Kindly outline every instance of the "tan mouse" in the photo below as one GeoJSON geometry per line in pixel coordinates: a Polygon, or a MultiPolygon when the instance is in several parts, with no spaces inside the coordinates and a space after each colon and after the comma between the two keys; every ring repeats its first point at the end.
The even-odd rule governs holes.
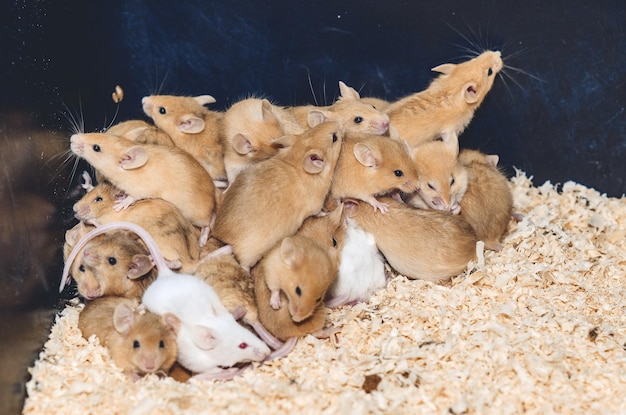
{"type": "Polygon", "coordinates": [[[99,297],[112,295],[130,298],[140,298],[147,287],[156,277],[156,271],[153,267],[149,252],[143,243],[134,235],[125,231],[114,231],[96,237],[85,246],[72,265],[71,270],[71,277],[76,281],[78,293],[87,300],[92,300],[99,297]]]}
{"type": "Polygon", "coordinates": [[[346,135],[335,171],[329,196],[336,201],[345,198],[357,198],[370,204],[375,210],[384,213],[388,210],[386,204],[379,201],[376,196],[386,194],[395,190],[399,190],[410,193],[417,189],[418,177],[414,164],[409,155],[409,151],[405,144],[398,141],[376,135],[351,133],[346,135]]]}
{"type": "Polygon", "coordinates": [[[221,135],[224,146],[224,161],[228,182],[232,183],[237,175],[248,166],[256,162],[270,158],[278,152],[280,146],[273,144],[275,140],[285,135],[300,134],[305,130],[299,126],[286,109],[273,104],[267,99],[251,97],[238,101],[226,110],[222,118],[221,127],[221,135]]]}
{"type": "Polygon", "coordinates": [[[361,229],[374,235],[377,246],[391,267],[401,274],[412,279],[421,279],[439,283],[444,282],[461,273],[467,267],[468,261],[476,258],[476,237],[472,228],[461,216],[439,211],[416,209],[390,198],[384,198],[383,201],[389,205],[389,211],[384,215],[377,214],[362,201],[346,201],[344,209],[347,215],[353,219],[361,229]]]}
{"type": "Polygon", "coordinates": [[[452,137],[451,142],[445,141],[434,141],[421,144],[412,150],[412,158],[416,166],[418,177],[418,190],[411,194],[403,194],[402,197],[405,202],[417,208],[449,211],[457,215],[461,210],[460,203],[466,191],[468,181],[466,168],[458,162],[458,140],[452,137]]]}
{"type": "Polygon", "coordinates": [[[200,257],[200,247],[198,243],[199,231],[180,213],[179,209],[165,200],[157,198],[143,199],[137,201],[124,210],[117,211],[113,208],[117,202],[125,197],[125,193],[108,182],[103,182],[94,187],[91,191],[87,192],[73,207],[76,219],[98,226],[108,223],[124,221],[136,223],[148,231],[155,240],[164,258],[172,269],[179,269],[183,272],[190,272],[194,269],[200,257]]]}
{"type": "Polygon", "coordinates": [[[174,328],[166,323],[162,318],[150,312],[138,310],[138,300],[110,296],[97,299],[87,303],[79,316],[78,326],[85,338],[95,335],[103,346],[107,348],[114,363],[124,371],[131,379],[135,380],[147,374],[166,374],[175,361],[177,354],[176,334],[174,328]]]}
{"type": "Polygon", "coordinates": [[[378,110],[371,105],[361,102],[358,92],[339,80],[340,96],[331,106],[321,107],[311,105],[299,106],[290,108],[291,113],[300,125],[304,128],[312,128],[322,122],[329,121],[339,121],[343,123],[346,132],[354,132],[381,135],[388,131],[389,123],[389,119],[388,115],[378,110]]]}
{"type": "Polygon", "coordinates": [[[71,150],[78,156],[85,159],[111,183],[126,193],[127,197],[116,204],[116,209],[124,209],[137,200],[152,198],[161,198],[176,206],[189,221],[202,229],[199,242],[201,246],[207,241],[216,202],[215,187],[210,176],[191,155],[177,148],[153,145],[139,145],[126,138],[98,133],[74,134],[71,138],[71,150]]]}
{"type": "Polygon", "coordinates": [[[487,155],[475,150],[463,149],[459,156],[459,162],[466,167],[468,176],[468,184],[466,193],[461,202],[461,216],[474,228],[477,238],[485,243],[485,248],[498,251],[502,249],[501,238],[506,231],[512,214],[513,200],[508,181],[502,172],[497,167],[498,155],[487,155]]]}
{"type": "Polygon", "coordinates": [[[388,101],[384,99],[376,97],[371,97],[367,96],[369,97],[361,97],[360,100],[362,102],[369,105],[372,105],[376,110],[384,112],[391,103],[391,102],[388,101]]]}
{"type": "Polygon", "coordinates": [[[194,97],[167,95],[153,95],[142,98],[142,104],[145,114],[151,118],[156,126],[168,134],[176,146],[190,153],[207,171],[216,183],[220,183],[217,187],[226,187],[226,174],[224,166],[224,149],[219,137],[221,113],[208,110],[205,105],[216,102],[211,95],[203,95],[194,97]]]}
{"type": "Polygon", "coordinates": [[[286,236],[294,234],[306,218],[321,211],[326,196],[330,188],[332,177],[340,150],[343,135],[341,126],[335,122],[326,122],[301,134],[281,137],[281,142],[287,146],[272,158],[255,164],[240,173],[225,193],[223,201],[218,210],[211,234],[226,244],[231,244],[235,256],[242,266],[248,268],[252,266],[270,249],[286,236]]]}
{"type": "Polygon", "coordinates": [[[486,51],[473,59],[457,64],[443,64],[433,68],[432,71],[440,73],[425,90],[408,96],[391,103],[385,111],[389,116],[390,124],[398,133],[400,137],[408,142],[410,146],[414,147],[422,143],[442,138],[446,140],[452,137],[457,137],[462,133],[473,117],[476,110],[492,87],[496,75],[503,67],[500,51],[486,51]]]}

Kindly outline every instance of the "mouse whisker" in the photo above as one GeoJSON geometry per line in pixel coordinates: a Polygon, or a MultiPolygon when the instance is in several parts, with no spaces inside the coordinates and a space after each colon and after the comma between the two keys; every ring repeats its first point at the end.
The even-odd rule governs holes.
{"type": "Polygon", "coordinates": [[[313,87],[311,78],[309,68],[307,68],[307,76],[310,89],[313,96],[314,103],[317,107],[319,105],[316,97],[315,92],[313,87]]]}
{"type": "MultiPolygon", "coordinates": [[[[546,83],[544,82],[547,82],[543,79],[524,70],[516,67],[511,66],[507,64],[503,64],[503,69],[510,70],[514,71],[514,72],[529,76],[531,78],[540,82],[546,83]]],[[[509,77],[511,76],[507,74],[509,77]]]]}
{"type": "Polygon", "coordinates": [[[66,112],[60,112],[68,121],[70,125],[70,128],[73,133],[84,133],[85,131],[84,119],[82,109],[82,104],[79,99],[79,115],[75,116],[71,109],[64,102],[62,103],[66,110],[66,112]]]}

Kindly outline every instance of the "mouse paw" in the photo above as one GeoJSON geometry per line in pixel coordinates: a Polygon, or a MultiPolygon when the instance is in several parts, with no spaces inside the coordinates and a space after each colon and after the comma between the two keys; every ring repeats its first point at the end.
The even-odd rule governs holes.
{"type": "Polygon", "coordinates": [[[378,209],[383,215],[389,211],[389,205],[385,203],[380,202],[374,198],[371,199],[373,200],[369,200],[368,203],[373,206],[375,213],[378,209]]]}
{"type": "Polygon", "coordinates": [[[210,227],[206,226],[207,227],[202,227],[201,232],[199,239],[199,246],[201,247],[205,246],[208,240],[210,232],[210,227]]]}
{"type": "Polygon", "coordinates": [[[127,195],[121,199],[117,199],[114,204],[114,210],[117,212],[127,209],[130,206],[137,200],[131,196],[127,195]]]}
{"type": "Polygon", "coordinates": [[[280,298],[280,290],[276,290],[271,292],[270,302],[270,306],[275,310],[277,310],[281,308],[282,304],[280,298]]]}

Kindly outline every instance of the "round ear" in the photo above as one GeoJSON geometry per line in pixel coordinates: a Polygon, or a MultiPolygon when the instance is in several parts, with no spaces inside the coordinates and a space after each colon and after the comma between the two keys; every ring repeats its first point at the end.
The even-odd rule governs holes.
{"type": "Polygon", "coordinates": [[[77,243],[80,238],[82,229],[79,227],[75,227],[66,231],[65,236],[65,240],[68,245],[73,246],[77,243]]]}
{"type": "Polygon", "coordinates": [[[466,102],[470,104],[473,103],[477,102],[479,98],[478,93],[476,89],[478,85],[474,82],[469,82],[464,85],[463,90],[463,95],[466,102]]]}
{"type": "Polygon", "coordinates": [[[206,326],[198,325],[194,325],[191,330],[191,337],[194,344],[199,348],[203,350],[210,350],[215,348],[218,344],[218,336],[220,335],[210,328],[206,326]]]}
{"type": "Polygon", "coordinates": [[[453,71],[456,65],[448,63],[449,64],[443,64],[432,68],[431,71],[436,72],[447,75],[450,75],[453,71]]]}
{"type": "Polygon", "coordinates": [[[115,330],[119,333],[124,335],[131,331],[134,321],[134,313],[132,309],[127,302],[123,302],[118,304],[114,311],[113,318],[113,322],[115,330]]]}
{"type": "Polygon", "coordinates": [[[313,128],[320,124],[329,120],[329,115],[327,112],[320,110],[315,109],[310,111],[309,111],[307,115],[307,122],[310,128],[313,128]]]}
{"type": "Polygon", "coordinates": [[[283,261],[288,267],[293,268],[299,261],[299,254],[296,246],[293,241],[291,237],[285,237],[281,243],[280,252],[280,256],[283,261]]]}
{"type": "Polygon", "coordinates": [[[353,152],[357,160],[363,165],[367,167],[376,167],[381,164],[382,158],[378,151],[376,151],[364,143],[356,143],[354,147],[353,152]]]}
{"type": "Polygon", "coordinates": [[[303,167],[306,172],[310,174],[317,174],[321,173],[325,165],[325,162],[322,155],[321,151],[317,150],[309,150],[305,155],[303,161],[303,167]]]}
{"type": "Polygon", "coordinates": [[[140,138],[141,138],[144,133],[147,129],[149,127],[139,127],[129,131],[124,134],[125,137],[131,140],[136,141],[140,138]]]}
{"type": "Polygon", "coordinates": [[[135,254],[132,258],[126,277],[132,280],[136,279],[146,274],[153,266],[151,259],[148,255],[142,254],[135,254]]]}
{"type": "Polygon", "coordinates": [[[166,326],[167,326],[176,334],[178,334],[178,332],[182,323],[181,323],[180,319],[173,314],[171,313],[166,313],[162,316],[162,320],[166,326]]]}
{"type": "Polygon", "coordinates": [[[489,164],[493,165],[493,167],[497,167],[497,165],[499,161],[499,156],[497,155],[486,155],[486,159],[489,164]]]}
{"type": "Polygon", "coordinates": [[[195,134],[199,133],[203,131],[205,127],[205,123],[204,119],[195,116],[190,114],[182,115],[178,124],[178,128],[181,132],[191,134],[195,134]]]}
{"type": "Polygon", "coordinates": [[[238,154],[243,155],[248,154],[254,151],[255,149],[249,139],[244,135],[239,133],[232,137],[232,146],[238,154]]]}
{"type": "Polygon", "coordinates": [[[360,94],[353,88],[346,85],[346,84],[341,81],[339,81],[339,83],[340,95],[342,99],[350,99],[359,100],[360,98],[360,94]]]}
{"type": "Polygon", "coordinates": [[[344,207],[343,206],[343,211],[346,216],[351,218],[356,216],[358,214],[359,206],[360,206],[358,202],[358,201],[351,199],[344,199],[343,203],[344,207]]]}
{"type": "Polygon", "coordinates": [[[197,96],[193,98],[193,99],[201,105],[206,105],[217,102],[216,101],[216,100],[213,96],[209,95],[200,95],[202,96],[197,96]]]}
{"type": "Polygon", "coordinates": [[[277,121],[277,117],[276,116],[272,110],[272,105],[270,101],[266,99],[262,99],[261,105],[262,117],[263,121],[277,121]]]}
{"type": "Polygon", "coordinates": [[[138,146],[134,146],[129,149],[123,154],[119,165],[122,169],[129,170],[135,169],[140,167],[146,164],[148,160],[148,155],[146,151],[143,147],[138,146]]]}

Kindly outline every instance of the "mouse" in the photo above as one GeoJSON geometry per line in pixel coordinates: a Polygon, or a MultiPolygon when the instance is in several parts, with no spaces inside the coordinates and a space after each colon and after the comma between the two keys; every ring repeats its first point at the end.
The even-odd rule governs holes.
{"type": "MultiPolygon", "coordinates": [[[[405,143],[380,136],[360,133],[351,133],[346,135],[335,171],[329,197],[332,207],[332,201],[339,201],[345,198],[354,198],[362,200],[370,204],[376,212],[386,213],[388,209],[387,205],[378,200],[377,196],[389,193],[395,190],[399,190],[409,193],[413,192],[417,189],[418,178],[415,166],[409,155],[409,150],[405,143]]],[[[327,209],[330,203],[326,203],[327,209]]]]}
{"type": "Polygon", "coordinates": [[[499,251],[504,247],[500,240],[506,231],[512,214],[513,206],[513,197],[507,178],[498,167],[499,156],[495,155],[488,155],[474,149],[463,149],[459,155],[459,162],[467,169],[468,181],[467,190],[461,202],[461,215],[473,228],[478,239],[483,241],[487,249],[499,251]]]}
{"type": "Polygon", "coordinates": [[[98,236],[85,245],[71,267],[71,276],[76,282],[78,294],[86,300],[92,300],[99,297],[112,295],[130,298],[140,298],[147,287],[156,277],[156,271],[153,266],[148,250],[135,234],[121,230],[106,233],[98,236]]]}
{"type": "Polygon", "coordinates": [[[187,274],[174,275],[170,274],[158,277],[156,281],[149,286],[143,297],[143,304],[151,311],[162,316],[167,321],[174,321],[177,327],[178,361],[182,366],[197,374],[193,377],[200,379],[228,379],[241,372],[234,365],[238,363],[255,361],[260,362],[270,354],[270,348],[251,332],[236,322],[235,318],[224,306],[215,290],[207,283],[198,277],[187,274]]]}
{"type": "Polygon", "coordinates": [[[382,98],[370,96],[368,96],[362,97],[364,96],[360,97],[360,101],[364,103],[372,106],[377,110],[383,112],[384,112],[391,103],[391,102],[382,98]]]}
{"type": "Polygon", "coordinates": [[[200,232],[180,213],[179,209],[167,201],[159,198],[142,199],[137,201],[124,210],[116,211],[114,207],[117,201],[125,198],[125,193],[113,185],[107,182],[102,182],[95,186],[73,205],[76,218],[92,225],[99,226],[107,223],[124,221],[136,223],[148,231],[156,241],[159,248],[170,268],[180,270],[184,272],[191,272],[196,266],[200,256],[200,247],[198,243],[200,232]]]}
{"type": "Polygon", "coordinates": [[[292,115],[303,128],[311,128],[325,121],[340,121],[344,126],[346,132],[354,132],[381,135],[388,131],[389,123],[389,119],[388,115],[378,110],[371,105],[361,102],[359,93],[354,89],[348,86],[344,82],[339,81],[340,96],[332,105],[323,107],[319,106],[308,105],[292,107],[290,109],[292,115]]]}
{"type": "Polygon", "coordinates": [[[360,228],[374,236],[378,248],[391,267],[401,274],[411,279],[420,279],[438,283],[446,282],[464,271],[469,261],[476,258],[476,236],[472,228],[461,216],[441,211],[417,209],[389,197],[381,199],[389,205],[389,211],[384,215],[377,214],[364,202],[355,199],[344,202],[346,215],[354,220],[360,228]]]}
{"type": "Polygon", "coordinates": [[[304,132],[303,128],[294,120],[286,109],[275,104],[266,98],[250,97],[236,102],[225,111],[222,118],[220,135],[224,144],[224,162],[228,183],[232,183],[238,174],[248,166],[256,162],[270,158],[277,153],[281,146],[273,144],[275,140],[285,135],[300,134],[304,132]]]}
{"type": "Polygon", "coordinates": [[[237,260],[248,270],[271,248],[286,236],[294,234],[307,217],[317,214],[322,210],[325,198],[330,188],[334,170],[340,153],[343,130],[338,122],[326,122],[299,135],[284,136],[279,140],[286,146],[272,158],[256,163],[240,173],[225,193],[211,230],[213,236],[231,246],[237,260]]]}
{"type": "Polygon", "coordinates": [[[174,146],[174,143],[168,134],[155,126],[150,124],[143,120],[135,119],[131,119],[113,125],[105,131],[108,134],[125,137],[139,144],[150,144],[170,146],[174,146]]]}
{"type": "Polygon", "coordinates": [[[492,87],[496,74],[504,67],[500,52],[488,50],[471,59],[457,64],[447,63],[431,68],[440,75],[433,79],[425,90],[412,94],[392,102],[385,110],[390,120],[390,125],[396,129],[399,135],[413,147],[425,142],[440,139],[458,138],[473,118],[475,112],[479,107],[492,87]]]}
{"type": "Polygon", "coordinates": [[[224,166],[224,149],[219,135],[222,113],[215,111],[210,111],[206,105],[216,102],[215,98],[209,95],[203,95],[191,97],[187,96],[165,95],[150,95],[142,98],[142,105],[144,113],[153,120],[155,125],[169,135],[175,145],[191,154],[207,171],[213,180],[221,184],[217,187],[226,187],[226,172],[224,166]]]}
{"type": "Polygon", "coordinates": [[[418,190],[410,194],[401,194],[402,200],[414,207],[424,209],[431,209],[447,211],[457,214],[461,211],[461,201],[467,189],[468,183],[468,175],[465,167],[458,160],[458,140],[450,137],[450,141],[434,141],[423,143],[412,149],[412,158],[416,166],[418,177],[418,190]]]}
{"type": "Polygon", "coordinates": [[[194,225],[202,229],[199,240],[201,246],[207,242],[216,203],[216,190],[211,178],[198,162],[186,152],[177,148],[154,145],[139,145],[125,138],[101,133],[87,133],[71,135],[71,151],[79,157],[84,159],[103,175],[111,183],[125,192],[127,196],[116,204],[116,210],[124,209],[137,200],[152,198],[161,198],[176,206],[185,217],[194,225]]]}
{"type": "Polygon", "coordinates": [[[88,340],[93,335],[108,349],[110,356],[114,363],[124,371],[131,379],[136,380],[148,374],[159,374],[166,375],[176,360],[177,352],[177,346],[175,338],[175,328],[157,315],[141,309],[137,300],[113,296],[100,298],[87,302],[79,315],[78,326],[84,338],[88,340]]]}

